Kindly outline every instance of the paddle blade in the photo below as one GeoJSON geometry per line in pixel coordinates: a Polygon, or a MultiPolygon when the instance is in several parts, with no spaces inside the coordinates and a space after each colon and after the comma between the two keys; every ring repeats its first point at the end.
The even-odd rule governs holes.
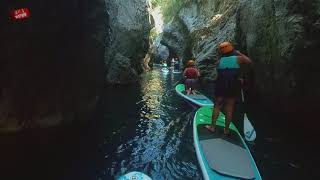
{"type": "Polygon", "coordinates": [[[246,114],[244,114],[244,134],[246,141],[254,141],[256,138],[256,132],[254,128],[250,122],[246,114]]]}

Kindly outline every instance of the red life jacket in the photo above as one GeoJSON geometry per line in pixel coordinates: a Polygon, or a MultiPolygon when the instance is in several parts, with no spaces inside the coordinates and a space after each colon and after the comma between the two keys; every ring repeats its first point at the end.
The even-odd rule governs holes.
{"type": "Polygon", "coordinates": [[[193,68],[187,68],[185,72],[185,75],[187,79],[194,79],[198,77],[198,73],[197,69],[193,68]]]}

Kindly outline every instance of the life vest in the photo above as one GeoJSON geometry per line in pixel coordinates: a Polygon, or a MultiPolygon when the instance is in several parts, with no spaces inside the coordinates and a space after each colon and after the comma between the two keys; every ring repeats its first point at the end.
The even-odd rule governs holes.
{"type": "Polygon", "coordinates": [[[196,79],[198,76],[198,71],[194,68],[190,67],[192,68],[187,68],[186,72],[185,73],[186,78],[189,79],[196,79]]]}
{"type": "Polygon", "coordinates": [[[218,76],[217,81],[216,79],[217,86],[218,86],[225,89],[232,88],[239,84],[239,80],[240,70],[240,66],[237,62],[237,56],[229,56],[227,57],[221,57],[220,61],[217,68],[218,76]]]}

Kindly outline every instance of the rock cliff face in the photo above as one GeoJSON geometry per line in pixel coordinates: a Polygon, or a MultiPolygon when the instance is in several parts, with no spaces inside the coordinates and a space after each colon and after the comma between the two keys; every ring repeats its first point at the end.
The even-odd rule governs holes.
{"type": "Polygon", "coordinates": [[[261,92],[275,98],[282,97],[280,100],[290,101],[294,99],[301,99],[309,102],[315,100],[320,97],[320,87],[316,82],[315,78],[320,76],[318,69],[320,64],[316,59],[317,53],[320,49],[320,28],[319,24],[320,20],[319,1],[314,1],[270,0],[264,1],[254,0],[252,1],[241,1],[237,17],[237,40],[241,48],[246,51],[255,62],[255,66],[256,85],[261,92]]]}
{"type": "Polygon", "coordinates": [[[0,73],[0,131],[15,131],[26,128],[46,127],[88,120],[96,106],[97,99],[106,80],[110,83],[126,83],[138,80],[138,76],[142,71],[143,60],[148,47],[149,19],[145,0],[103,0],[45,1],[41,2],[33,0],[22,2],[14,0],[10,1],[0,2],[0,46],[1,52],[0,73]],[[11,10],[27,7],[30,11],[30,18],[14,22],[10,17],[11,10]]]}
{"type": "Polygon", "coordinates": [[[262,97],[267,97],[275,100],[279,98],[286,102],[290,100],[302,97],[309,102],[316,97],[320,97],[320,87],[316,81],[316,77],[319,77],[319,73],[320,63],[316,59],[319,49],[320,21],[319,1],[314,0],[310,1],[276,0],[246,0],[236,1],[232,0],[197,1],[195,0],[184,5],[176,16],[172,17],[172,21],[166,25],[166,31],[161,43],[168,46],[170,51],[175,51],[180,57],[195,58],[198,66],[201,70],[206,79],[215,79],[215,69],[213,63],[217,56],[217,44],[226,40],[232,41],[235,47],[247,54],[251,57],[254,63],[254,81],[257,92],[261,93],[262,97]],[[186,49],[192,49],[190,54],[186,49]]]}
{"type": "Polygon", "coordinates": [[[163,31],[161,40],[161,44],[168,47],[169,51],[169,54],[175,56],[184,61],[191,55],[190,42],[189,34],[186,26],[182,20],[178,17],[174,17],[174,19],[165,26],[163,31]]]}
{"type": "Polygon", "coordinates": [[[215,70],[213,64],[217,56],[217,44],[226,39],[233,40],[235,39],[236,13],[239,2],[237,1],[226,0],[224,1],[220,0],[210,1],[204,0],[206,1],[190,1],[183,6],[178,13],[165,27],[162,43],[163,44],[168,46],[172,54],[175,54],[184,61],[191,59],[196,59],[197,64],[206,80],[214,79],[216,76],[215,70]]]}
{"type": "Polygon", "coordinates": [[[138,80],[138,75],[143,72],[143,60],[149,48],[149,32],[151,28],[149,21],[149,15],[147,9],[147,4],[146,0],[106,0],[109,14],[110,28],[109,38],[107,46],[106,60],[107,74],[106,78],[108,83],[130,83],[138,80]]]}
{"type": "Polygon", "coordinates": [[[161,44],[161,42],[162,36],[158,36],[153,44],[151,48],[154,52],[154,62],[157,63],[162,63],[160,62],[169,58],[169,51],[168,47],[161,44]]]}

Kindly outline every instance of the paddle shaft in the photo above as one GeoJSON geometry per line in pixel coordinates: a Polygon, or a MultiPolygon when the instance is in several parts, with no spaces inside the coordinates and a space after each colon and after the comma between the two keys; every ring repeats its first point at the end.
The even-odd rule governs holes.
{"type": "MultiPolygon", "coordinates": [[[[245,105],[244,96],[243,89],[241,87],[241,95],[243,106],[247,106],[245,105]]],[[[244,108],[245,110],[243,111],[246,111],[246,108],[244,108]]],[[[245,114],[247,113],[245,112],[244,112],[245,114]]]]}

